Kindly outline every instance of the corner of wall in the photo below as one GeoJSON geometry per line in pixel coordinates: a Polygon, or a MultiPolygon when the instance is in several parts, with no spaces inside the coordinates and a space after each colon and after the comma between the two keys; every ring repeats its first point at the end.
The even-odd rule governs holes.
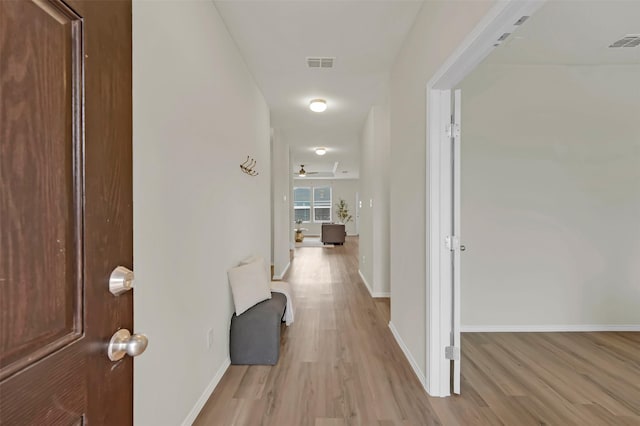
{"type": "Polygon", "coordinates": [[[371,285],[369,283],[360,269],[359,268],[358,272],[361,279],[366,288],[371,296],[372,297],[373,297],[373,293],[371,285]]]}
{"type": "Polygon", "coordinates": [[[201,395],[182,423],[182,426],[192,426],[192,425],[210,397],[230,365],[230,359],[228,356],[218,369],[214,376],[201,395]]]}
{"type": "Polygon", "coordinates": [[[412,368],[416,376],[420,382],[427,393],[429,393],[427,386],[426,376],[422,371],[419,365],[414,358],[411,352],[400,335],[394,324],[390,321],[388,325],[391,331],[394,338],[401,349],[412,368]]]}
{"type": "Polygon", "coordinates": [[[276,274],[274,274],[274,280],[282,280],[290,267],[290,262],[288,262],[284,268],[283,267],[282,271],[276,274]]]}

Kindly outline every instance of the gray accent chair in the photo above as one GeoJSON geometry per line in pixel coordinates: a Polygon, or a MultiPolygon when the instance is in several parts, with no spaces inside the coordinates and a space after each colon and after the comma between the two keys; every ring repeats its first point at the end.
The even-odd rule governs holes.
{"type": "Polygon", "coordinates": [[[342,245],[345,241],[345,237],[346,233],[344,224],[337,224],[323,223],[321,229],[321,242],[325,244],[337,244],[342,245]]]}
{"type": "Polygon", "coordinates": [[[259,303],[249,309],[238,316],[234,313],[231,320],[230,335],[230,354],[231,364],[238,365],[274,365],[278,362],[279,356],[281,323],[286,306],[286,298],[284,294],[272,292],[272,298],[259,303]]]}

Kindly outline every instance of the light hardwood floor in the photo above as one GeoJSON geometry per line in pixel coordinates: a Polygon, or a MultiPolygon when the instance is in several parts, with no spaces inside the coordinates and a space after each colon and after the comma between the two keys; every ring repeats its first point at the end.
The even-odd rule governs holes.
{"type": "Polygon", "coordinates": [[[231,425],[330,426],[356,425],[377,426],[416,425],[640,425],[640,333],[599,333],[463,334],[462,395],[448,398],[431,398],[427,396],[388,329],[389,313],[388,299],[372,299],[358,276],[357,239],[350,238],[342,248],[297,248],[287,279],[294,287],[296,298],[296,320],[289,328],[283,328],[280,360],[276,366],[231,366],[196,420],[195,426],[231,425]]]}

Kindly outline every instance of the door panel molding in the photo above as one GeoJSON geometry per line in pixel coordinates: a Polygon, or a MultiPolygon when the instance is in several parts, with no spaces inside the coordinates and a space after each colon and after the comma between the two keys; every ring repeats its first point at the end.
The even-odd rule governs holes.
{"type": "Polygon", "coordinates": [[[8,377],[80,338],[83,333],[83,247],[81,243],[83,230],[82,103],[83,83],[82,20],[61,1],[52,1],[21,2],[17,7],[7,9],[3,24],[3,61],[7,61],[10,78],[3,82],[2,90],[8,110],[4,118],[2,157],[2,179],[14,183],[5,187],[1,203],[6,222],[2,234],[2,246],[10,248],[9,253],[28,252],[28,256],[3,256],[1,268],[6,285],[1,288],[0,308],[4,317],[0,350],[0,380],[8,377]],[[29,301],[29,309],[25,311],[17,300],[27,297],[29,301]],[[42,279],[49,284],[44,288],[36,286],[42,279]],[[46,39],[47,43],[39,43],[37,38],[46,39]]]}

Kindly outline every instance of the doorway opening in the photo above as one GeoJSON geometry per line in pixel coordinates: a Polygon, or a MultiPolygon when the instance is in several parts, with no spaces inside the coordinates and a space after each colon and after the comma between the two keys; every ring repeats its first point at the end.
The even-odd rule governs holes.
{"type": "Polygon", "coordinates": [[[425,388],[430,395],[444,397],[454,393],[460,393],[460,253],[463,248],[460,244],[460,160],[461,120],[460,108],[463,94],[453,89],[469,74],[498,46],[545,2],[538,0],[525,0],[518,2],[501,2],[494,7],[431,79],[426,87],[427,133],[427,162],[428,174],[427,221],[428,237],[426,271],[427,280],[426,305],[428,310],[426,343],[427,365],[425,388]]]}

